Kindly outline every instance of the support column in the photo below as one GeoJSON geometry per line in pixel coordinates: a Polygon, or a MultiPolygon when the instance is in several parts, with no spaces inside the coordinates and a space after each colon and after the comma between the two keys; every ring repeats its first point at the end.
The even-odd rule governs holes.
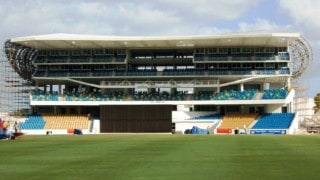
{"type": "Polygon", "coordinates": [[[287,80],[287,85],[289,91],[291,88],[291,79],[289,77],[287,80]]]}
{"type": "Polygon", "coordinates": [[[217,93],[221,92],[220,91],[220,80],[218,78],[217,83],[218,86],[217,87],[217,93]]]}
{"type": "Polygon", "coordinates": [[[175,93],[176,93],[177,89],[178,88],[170,88],[170,93],[171,95],[175,93]]]}
{"type": "MultiPolygon", "coordinates": [[[[107,85],[106,81],[100,81],[100,85],[102,86],[106,86],[107,85]]],[[[106,94],[107,92],[106,88],[102,88],[101,91],[102,94],[106,94]]]]}
{"type": "Polygon", "coordinates": [[[78,93],[83,92],[81,83],[78,87],[78,90],[76,91],[80,92],[78,93]]]}
{"type": "Polygon", "coordinates": [[[32,105],[29,109],[29,114],[34,114],[34,107],[32,105]]]}
{"type": "Polygon", "coordinates": [[[263,90],[269,90],[270,86],[270,83],[263,83],[263,90]]]}
{"type": "Polygon", "coordinates": [[[127,88],[126,87],[123,91],[123,95],[126,96],[129,94],[130,94],[130,90],[127,88]]]}
{"type": "Polygon", "coordinates": [[[58,94],[61,95],[62,93],[62,88],[61,84],[59,85],[58,86],[58,94]]]}
{"type": "Polygon", "coordinates": [[[242,82],[240,85],[240,91],[243,92],[244,90],[244,84],[242,82]]]}
{"type": "Polygon", "coordinates": [[[220,93],[220,86],[218,86],[217,89],[217,93],[220,93]]]}

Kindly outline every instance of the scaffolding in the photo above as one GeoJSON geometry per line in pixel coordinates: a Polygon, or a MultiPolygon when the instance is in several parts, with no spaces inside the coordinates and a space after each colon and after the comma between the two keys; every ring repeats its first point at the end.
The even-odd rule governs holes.
{"type": "Polygon", "coordinates": [[[32,86],[20,77],[14,70],[9,63],[6,56],[5,55],[4,51],[2,49],[0,59],[1,63],[0,76],[0,86],[1,84],[0,91],[0,108],[1,116],[21,116],[26,114],[29,113],[30,105],[29,96],[29,92],[32,88],[32,86]]]}
{"type": "Polygon", "coordinates": [[[303,81],[303,80],[299,78],[300,79],[294,79],[296,80],[292,83],[295,90],[294,107],[294,112],[296,112],[299,116],[300,127],[305,128],[305,121],[309,119],[314,115],[314,111],[313,109],[314,105],[313,98],[308,97],[309,85],[310,84],[306,81],[303,81]]]}
{"type": "Polygon", "coordinates": [[[294,111],[299,115],[299,122],[300,128],[307,128],[311,121],[315,120],[314,105],[315,105],[313,99],[309,97],[309,82],[305,80],[304,76],[304,72],[309,68],[312,62],[313,58],[313,54],[312,49],[309,43],[305,39],[301,37],[301,38],[292,42],[289,42],[288,47],[290,54],[290,67],[292,74],[291,84],[293,89],[295,89],[294,107],[294,111]]]}

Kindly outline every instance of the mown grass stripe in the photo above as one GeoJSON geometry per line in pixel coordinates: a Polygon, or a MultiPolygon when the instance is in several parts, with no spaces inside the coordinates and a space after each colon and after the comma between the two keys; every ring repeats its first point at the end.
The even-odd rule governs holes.
{"type": "Polygon", "coordinates": [[[317,179],[320,160],[319,152],[320,146],[320,136],[253,136],[249,135],[227,136],[203,135],[93,135],[71,136],[26,136],[14,141],[0,141],[0,171],[3,177],[10,177],[9,179],[109,179],[317,179]]]}

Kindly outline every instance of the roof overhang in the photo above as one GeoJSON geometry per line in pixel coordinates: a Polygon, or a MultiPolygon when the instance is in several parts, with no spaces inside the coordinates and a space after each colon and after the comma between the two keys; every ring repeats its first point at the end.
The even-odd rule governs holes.
{"type": "Polygon", "coordinates": [[[288,43],[301,37],[300,33],[270,33],[266,34],[235,34],[213,35],[178,36],[109,36],[87,35],[65,34],[54,34],[19,37],[10,39],[11,42],[17,44],[38,49],[93,49],[116,48],[132,48],[130,49],[139,48],[146,48],[144,49],[153,48],[191,48],[214,47],[241,47],[245,46],[249,47],[253,46],[272,47],[287,47],[288,43]]]}

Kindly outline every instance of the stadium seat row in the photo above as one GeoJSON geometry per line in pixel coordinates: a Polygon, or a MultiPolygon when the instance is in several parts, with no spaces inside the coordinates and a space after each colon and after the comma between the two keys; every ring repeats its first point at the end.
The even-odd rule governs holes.
{"type": "MultiPolygon", "coordinates": [[[[116,101],[125,100],[129,100],[144,101],[142,100],[151,101],[157,101],[161,100],[165,101],[176,100],[186,100],[186,94],[180,91],[171,94],[167,92],[155,92],[151,93],[145,92],[139,92],[131,94],[125,94],[120,91],[116,91],[108,94],[104,94],[100,92],[68,92],[61,96],[65,101],[107,101],[111,100],[116,101]]],[[[215,93],[212,91],[203,91],[197,92],[193,94],[191,100],[252,100],[254,96],[259,90],[254,89],[248,89],[243,91],[228,90],[217,93],[215,93]]],[[[269,90],[264,90],[263,93],[262,99],[285,99],[288,93],[288,89],[271,89],[269,90]]],[[[33,92],[32,95],[32,99],[36,101],[59,101],[59,96],[55,93],[47,93],[33,92]]]]}

